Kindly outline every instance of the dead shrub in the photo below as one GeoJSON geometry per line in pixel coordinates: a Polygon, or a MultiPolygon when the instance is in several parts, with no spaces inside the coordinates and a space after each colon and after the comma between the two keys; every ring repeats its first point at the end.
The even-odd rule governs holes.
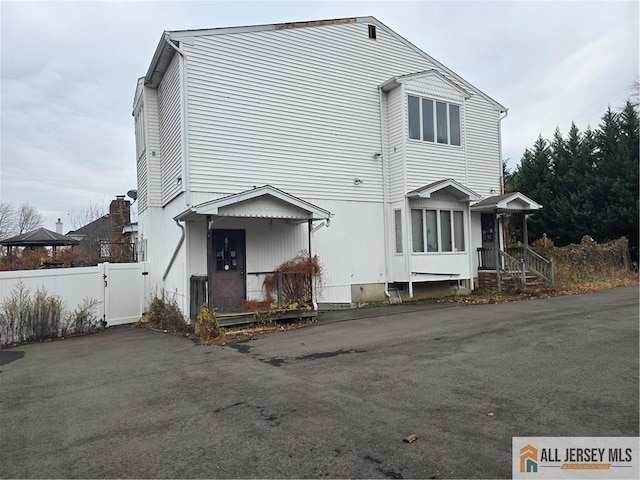
{"type": "Polygon", "coordinates": [[[588,235],[583,237],[580,244],[572,244],[562,247],[556,247],[550,239],[545,237],[532,243],[531,247],[542,256],[553,261],[556,286],[563,287],[593,282],[604,282],[630,276],[630,261],[628,240],[624,237],[614,241],[598,244],[588,235]]]}
{"type": "Polygon", "coordinates": [[[98,330],[98,318],[95,312],[95,309],[99,303],[96,299],[85,298],[82,304],[78,306],[70,316],[66,328],[67,332],[75,334],[80,334],[89,333],[98,330]]]}
{"type": "Polygon", "coordinates": [[[306,250],[302,250],[293,258],[282,263],[277,269],[277,271],[266,276],[263,284],[263,288],[265,292],[266,301],[272,304],[277,297],[278,291],[278,272],[281,272],[282,284],[282,303],[283,307],[294,305],[298,307],[307,306],[311,305],[313,298],[313,291],[318,292],[322,285],[322,269],[317,255],[310,257],[306,250]]]}
{"type": "Polygon", "coordinates": [[[87,298],[76,309],[73,313],[68,314],[66,304],[59,296],[48,293],[43,287],[33,292],[19,281],[9,296],[4,299],[0,305],[0,344],[20,343],[38,341],[54,338],[68,334],[80,334],[89,333],[96,330],[98,320],[94,311],[99,301],[87,298]]]}
{"type": "Polygon", "coordinates": [[[192,327],[188,323],[180,309],[175,298],[169,298],[164,289],[159,296],[156,293],[150,300],[147,311],[150,325],[156,328],[176,333],[188,333],[192,331],[192,327]]]}

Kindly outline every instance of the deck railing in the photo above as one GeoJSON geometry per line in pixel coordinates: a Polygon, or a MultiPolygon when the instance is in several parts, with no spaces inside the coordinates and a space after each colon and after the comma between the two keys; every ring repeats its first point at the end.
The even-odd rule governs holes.
{"type": "MultiPolygon", "coordinates": [[[[510,272],[517,272],[518,277],[522,279],[522,283],[526,284],[526,273],[531,272],[551,285],[554,285],[554,269],[552,261],[546,259],[527,246],[518,246],[516,247],[507,247],[505,251],[499,250],[499,256],[500,270],[504,271],[513,277],[514,275],[510,272]]],[[[478,248],[478,270],[496,270],[496,254],[494,249],[478,248]]]]}

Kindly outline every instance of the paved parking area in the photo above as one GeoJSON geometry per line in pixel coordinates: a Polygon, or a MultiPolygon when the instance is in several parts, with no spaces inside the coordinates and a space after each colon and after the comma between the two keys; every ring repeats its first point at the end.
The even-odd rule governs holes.
{"type": "Polygon", "coordinates": [[[511,436],[638,436],[638,307],[638,287],[629,287],[591,294],[495,305],[395,308],[356,312],[354,320],[319,324],[226,347],[197,347],[191,340],[151,331],[119,326],[98,335],[19,347],[0,352],[0,475],[4,478],[114,478],[509,478],[511,474],[511,436]],[[409,445],[401,440],[413,432],[420,438],[409,445]]]}

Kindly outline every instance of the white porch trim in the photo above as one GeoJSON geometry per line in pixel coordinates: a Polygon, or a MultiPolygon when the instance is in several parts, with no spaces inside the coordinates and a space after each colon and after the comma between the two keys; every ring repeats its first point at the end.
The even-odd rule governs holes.
{"type": "Polygon", "coordinates": [[[264,186],[195,205],[173,218],[180,221],[190,221],[195,220],[200,216],[209,216],[247,218],[272,218],[285,219],[296,223],[310,221],[328,220],[333,216],[331,212],[269,185],[264,186]]]}

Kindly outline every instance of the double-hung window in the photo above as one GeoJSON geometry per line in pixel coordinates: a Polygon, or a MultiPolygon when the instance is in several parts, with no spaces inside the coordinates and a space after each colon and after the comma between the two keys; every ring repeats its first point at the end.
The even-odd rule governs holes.
{"type": "Polygon", "coordinates": [[[461,146],[461,129],[460,106],[453,104],[429,99],[416,96],[408,95],[408,115],[409,139],[421,140],[427,142],[436,142],[442,144],[456,145],[461,146]]]}
{"type": "Polygon", "coordinates": [[[413,251],[415,253],[460,252],[465,251],[465,243],[464,212],[456,210],[449,210],[411,209],[411,224],[413,251]]]}

